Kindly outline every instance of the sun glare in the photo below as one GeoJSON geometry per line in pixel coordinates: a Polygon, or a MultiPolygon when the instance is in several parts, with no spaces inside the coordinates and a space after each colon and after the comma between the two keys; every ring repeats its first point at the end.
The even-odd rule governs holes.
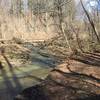
{"type": "Polygon", "coordinates": [[[94,1],[90,1],[90,6],[93,7],[97,7],[98,4],[97,1],[93,0],[94,1]]]}

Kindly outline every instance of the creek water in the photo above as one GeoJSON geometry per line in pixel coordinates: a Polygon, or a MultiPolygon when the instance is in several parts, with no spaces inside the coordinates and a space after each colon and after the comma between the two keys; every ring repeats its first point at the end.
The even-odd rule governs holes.
{"type": "Polygon", "coordinates": [[[31,55],[32,63],[30,64],[25,64],[19,67],[10,68],[7,66],[6,66],[1,70],[0,71],[0,100],[13,100],[14,97],[24,89],[32,86],[36,84],[39,84],[42,80],[46,78],[52,68],[51,66],[55,63],[55,60],[53,58],[49,57],[45,57],[41,55],[38,53],[38,49],[36,48],[34,48],[34,51],[33,49],[30,55],[31,55]]]}

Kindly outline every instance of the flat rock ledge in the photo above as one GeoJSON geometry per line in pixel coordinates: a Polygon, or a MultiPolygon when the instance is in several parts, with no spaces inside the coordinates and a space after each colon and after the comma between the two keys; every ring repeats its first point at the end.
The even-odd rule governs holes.
{"type": "MultiPolygon", "coordinates": [[[[86,69],[86,73],[85,74],[85,65],[84,67],[84,71],[79,73],[78,72],[78,66],[76,66],[77,68],[77,72],[75,68],[75,67],[71,69],[69,70],[64,70],[65,66],[64,64],[56,68],[51,71],[51,72],[45,80],[41,82],[41,84],[36,85],[32,87],[26,89],[21,92],[20,94],[16,96],[14,100],[100,100],[100,78],[98,74],[94,73],[96,69],[96,71],[100,70],[100,67],[94,67],[93,76],[91,72],[90,75],[86,69]],[[73,70],[75,71],[70,71],[73,70]]],[[[91,67],[89,67],[89,70],[92,70],[91,67]]],[[[73,65],[75,66],[75,64],[73,65]]],[[[86,68],[87,69],[88,69],[87,67],[86,68]]]]}

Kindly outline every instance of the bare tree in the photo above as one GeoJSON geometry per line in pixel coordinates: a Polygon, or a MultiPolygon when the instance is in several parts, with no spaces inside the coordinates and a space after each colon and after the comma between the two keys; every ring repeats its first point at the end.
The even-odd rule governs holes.
{"type": "Polygon", "coordinates": [[[91,26],[98,41],[100,44],[100,39],[99,34],[92,19],[87,11],[84,6],[82,0],[80,0],[82,7],[86,15],[91,26]]]}

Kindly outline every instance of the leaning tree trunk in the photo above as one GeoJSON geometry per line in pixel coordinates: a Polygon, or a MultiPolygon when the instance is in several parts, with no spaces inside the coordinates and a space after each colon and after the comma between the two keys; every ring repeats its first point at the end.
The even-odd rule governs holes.
{"type": "Polygon", "coordinates": [[[96,37],[98,41],[99,44],[100,42],[100,37],[98,36],[98,32],[96,28],[92,19],[87,11],[84,6],[82,0],[80,0],[82,7],[89,21],[89,23],[90,23],[96,37]]]}

